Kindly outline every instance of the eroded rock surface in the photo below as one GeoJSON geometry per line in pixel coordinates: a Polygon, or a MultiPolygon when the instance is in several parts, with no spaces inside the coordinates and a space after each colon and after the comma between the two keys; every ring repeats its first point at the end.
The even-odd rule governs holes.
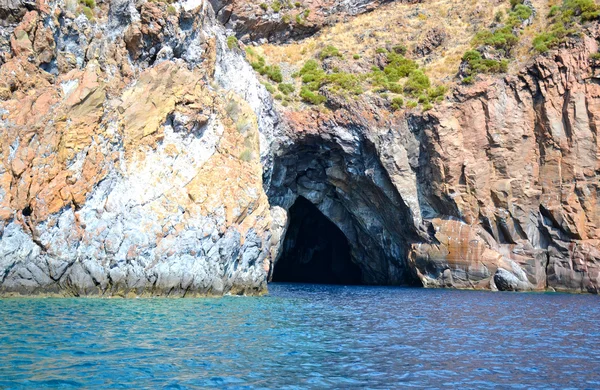
{"type": "MultiPolygon", "coordinates": [[[[172,3],[124,0],[100,1],[88,17],[70,3],[39,0],[35,3],[0,0],[0,230],[0,294],[117,295],[194,295],[235,293],[262,294],[283,249],[290,209],[300,196],[313,204],[344,234],[363,283],[521,291],[546,289],[597,293],[600,283],[600,159],[598,135],[600,88],[590,55],[598,51],[598,24],[567,46],[530,60],[518,74],[485,78],[471,86],[458,86],[447,101],[430,111],[392,110],[386,100],[367,94],[354,98],[331,94],[325,107],[285,107],[275,103],[216,17],[245,39],[287,40],[309,34],[338,18],[370,10],[384,2],[306,2],[305,30],[281,28],[283,15],[261,17],[259,3],[188,0],[172,3]]],[[[415,53],[422,56],[445,43],[442,28],[431,30],[415,53]]],[[[325,66],[347,69],[359,65],[334,57],[323,62],[325,66]]]]}
{"type": "MultiPolygon", "coordinates": [[[[262,188],[258,121],[255,110],[235,92],[221,88],[212,78],[226,48],[223,35],[206,3],[168,10],[166,4],[117,1],[99,5],[94,22],[71,13],[68,8],[40,9],[28,12],[11,35],[12,54],[0,69],[2,162],[0,170],[2,235],[0,243],[0,292],[26,294],[48,293],[82,295],[152,295],[221,294],[229,292],[261,293],[265,288],[270,222],[269,204],[262,188]],[[129,39],[131,29],[139,29],[140,40],[129,39]]],[[[229,53],[240,64],[236,70],[249,74],[254,81],[243,87],[260,91],[259,84],[239,54],[229,53]]],[[[222,81],[241,76],[219,68],[222,81]]]]}
{"type": "Polygon", "coordinates": [[[517,75],[498,80],[489,79],[470,87],[460,87],[452,100],[439,108],[425,113],[392,113],[379,101],[364,97],[357,101],[329,99],[330,111],[317,110],[298,112],[287,111],[279,145],[269,195],[272,203],[287,209],[299,195],[310,200],[343,231],[350,241],[355,261],[361,267],[365,283],[408,284],[417,282],[429,287],[447,287],[510,290],[558,290],[597,293],[600,281],[599,244],[599,205],[598,84],[588,61],[589,54],[597,51],[597,40],[588,36],[569,49],[561,49],[547,56],[538,57],[517,75]]]}
{"type": "MultiPolygon", "coordinates": [[[[210,0],[220,22],[233,31],[239,38],[246,42],[263,40],[263,41],[283,43],[291,39],[302,39],[315,33],[325,26],[332,25],[339,21],[352,16],[372,11],[381,5],[398,0],[307,0],[299,2],[287,1],[255,2],[244,0],[210,0]]],[[[405,3],[417,3],[421,0],[406,0],[405,3]]]]}

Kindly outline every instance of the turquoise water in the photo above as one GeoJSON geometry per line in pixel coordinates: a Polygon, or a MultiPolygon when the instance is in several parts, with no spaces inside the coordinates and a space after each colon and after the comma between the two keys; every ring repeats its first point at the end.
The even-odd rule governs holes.
{"type": "Polygon", "coordinates": [[[0,388],[215,388],[346,388],[359,387],[382,388],[600,388],[600,297],[588,295],[505,293],[372,287],[280,284],[271,286],[267,297],[227,297],[216,299],[0,299],[0,388]]]}

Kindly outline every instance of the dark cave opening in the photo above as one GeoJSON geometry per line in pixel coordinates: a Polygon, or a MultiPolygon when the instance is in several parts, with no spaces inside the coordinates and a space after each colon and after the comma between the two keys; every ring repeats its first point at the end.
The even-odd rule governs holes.
{"type": "Polygon", "coordinates": [[[22,212],[23,216],[27,217],[31,216],[33,211],[29,205],[22,210],[22,212]]]}
{"type": "Polygon", "coordinates": [[[283,244],[281,256],[275,265],[272,278],[273,282],[319,283],[324,284],[361,284],[361,270],[352,260],[349,243],[345,236],[339,228],[318,210],[316,206],[303,197],[299,197],[289,211],[289,224],[283,244]]]}

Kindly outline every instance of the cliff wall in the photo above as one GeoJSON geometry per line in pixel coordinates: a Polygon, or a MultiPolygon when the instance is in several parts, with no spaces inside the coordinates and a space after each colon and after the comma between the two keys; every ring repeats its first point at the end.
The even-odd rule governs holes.
{"type": "MultiPolygon", "coordinates": [[[[453,82],[449,93],[434,109],[393,108],[385,97],[370,93],[354,96],[322,89],[328,100],[322,106],[274,99],[262,77],[254,71],[240,41],[299,39],[344,18],[376,9],[386,2],[346,2],[331,10],[326,2],[307,5],[314,20],[291,32],[256,16],[250,3],[187,1],[174,2],[98,1],[93,8],[76,1],[0,1],[0,293],[121,296],[164,295],[182,296],[231,293],[262,294],[278,258],[288,224],[288,210],[300,195],[310,201],[345,234],[364,283],[506,290],[556,290],[597,293],[600,282],[599,140],[600,92],[593,53],[598,52],[598,22],[589,24],[581,36],[546,54],[533,56],[506,74],[482,77],[470,86],[453,82]]],[[[412,51],[430,61],[443,48],[444,33],[436,30],[412,51]]],[[[355,66],[332,57],[322,62],[327,70],[355,66]]],[[[377,66],[382,57],[376,53],[371,61],[358,66],[377,66]]],[[[291,80],[292,69],[283,68],[283,78],[291,80]]]]}

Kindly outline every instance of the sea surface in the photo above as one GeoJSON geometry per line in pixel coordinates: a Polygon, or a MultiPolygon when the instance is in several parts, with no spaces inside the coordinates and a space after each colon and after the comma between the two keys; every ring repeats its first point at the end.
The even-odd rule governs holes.
{"type": "Polygon", "coordinates": [[[218,388],[246,389],[259,388],[456,388],[463,389],[600,388],[600,296],[550,293],[506,293],[378,287],[293,284],[272,284],[266,297],[228,297],[209,299],[0,299],[0,389],[25,388],[161,388],[173,389],[218,388]]]}

